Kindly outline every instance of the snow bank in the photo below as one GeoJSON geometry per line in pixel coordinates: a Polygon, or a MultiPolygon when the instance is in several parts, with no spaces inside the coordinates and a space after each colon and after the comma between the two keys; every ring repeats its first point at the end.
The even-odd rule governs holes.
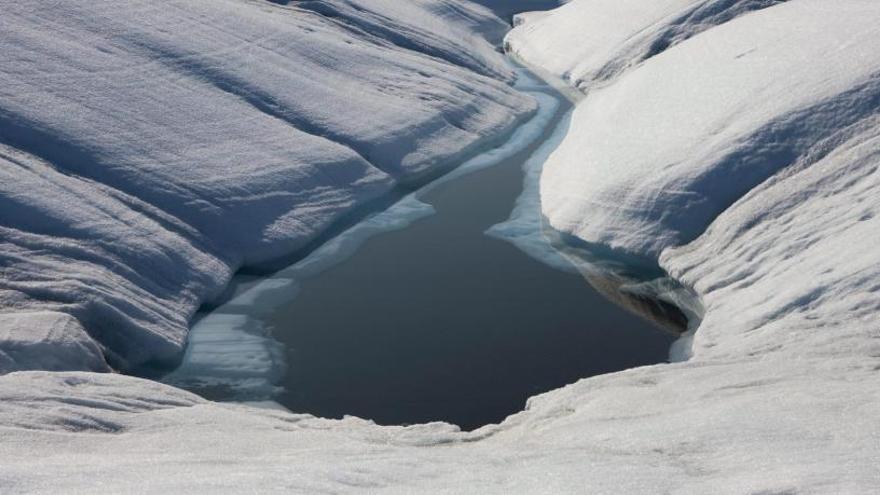
{"type": "Polygon", "coordinates": [[[576,0],[548,13],[524,13],[516,16],[514,22],[519,27],[507,36],[505,46],[515,56],[565,79],[572,85],[585,92],[607,83],[622,73],[678,43],[714,26],[719,25],[745,13],[782,3],[787,0],[658,0],[650,2],[639,0],[576,0]]]}
{"type": "Polygon", "coordinates": [[[547,161],[541,185],[544,212],[554,228],[571,233],[589,243],[610,247],[626,253],[655,258],[664,247],[686,243],[700,234],[716,216],[744,194],[780,170],[803,159],[815,159],[809,151],[814,143],[827,139],[878,109],[879,33],[872,18],[878,8],[869,2],[847,2],[845,7],[807,0],[788,2],[741,17],[711,29],[653,57],[605,88],[591,91],[575,111],[569,138],[547,161]],[[796,23],[799,29],[780,29],[781,23],[796,23]]]}
{"type": "Polygon", "coordinates": [[[871,372],[877,372],[880,353],[880,254],[875,247],[880,239],[880,203],[876,198],[880,185],[880,112],[838,132],[833,142],[818,142],[810,151],[818,160],[798,164],[759,186],[716,219],[712,226],[692,244],[665,251],[661,260],[673,276],[696,288],[703,298],[708,312],[694,339],[694,360],[734,359],[741,356],[759,356],[763,359],[816,359],[817,368],[845,362],[841,378],[851,369],[853,382],[864,380],[865,393],[880,393],[880,386],[871,372]]]}
{"type": "MultiPolygon", "coordinates": [[[[626,453],[650,469],[630,474],[614,460],[608,477],[638,484],[630,490],[616,488],[602,480],[587,482],[592,491],[778,493],[862,493],[874,490],[880,480],[869,460],[880,454],[880,426],[869,418],[880,410],[877,333],[880,328],[880,257],[874,246],[880,238],[876,192],[880,182],[880,30],[874,21],[880,12],[877,2],[796,0],[722,18],[708,27],[688,17],[689,26],[677,26],[679,16],[653,15],[647,7],[615,23],[609,22],[626,2],[605,5],[589,0],[580,0],[518,28],[507,38],[519,57],[577,83],[588,95],[575,111],[570,134],[545,165],[540,198],[549,223],[591,245],[659,261],[671,276],[696,290],[705,311],[698,329],[679,344],[691,360],[592,379],[534,399],[530,409],[507,422],[535,426],[543,415],[560,433],[584,435],[584,448],[626,453]],[[582,36],[598,36],[593,48],[564,33],[579,22],[582,36]],[[645,42],[671,30],[689,35],[661,45],[645,42]],[[578,416],[565,427],[554,416],[578,416]],[[617,425],[631,421],[632,431],[618,430],[617,425]],[[644,475],[659,465],[671,471],[644,475]],[[661,52],[632,48],[652,46],[663,46],[661,52]],[[588,25],[605,31],[585,35],[588,25]]],[[[705,12],[704,2],[655,2],[653,7],[705,12]]],[[[715,2],[740,9],[750,2],[715,2]]]]}
{"type": "MultiPolygon", "coordinates": [[[[514,74],[478,29],[497,33],[505,24],[480,7],[446,0],[321,2],[339,12],[320,14],[297,5],[283,6],[261,1],[93,2],[85,0],[50,4],[7,1],[0,8],[0,209],[0,312],[18,314],[15,329],[41,325],[43,318],[26,325],[21,319],[49,311],[73,316],[69,338],[91,349],[97,344],[109,364],[118,370],[176,357],[182,349],[190,316],[201,301],[218,293],[237,267],[278,257],[302,246],[341,215],[390,190],[396,183],[454,163],[504,132],[535,105],[505,84],[514,74]]],[[[0,371],[41,366],[19,352],[0,364],[0,371]]],[[[60,367],[76,368],[83,363],[74,358],[60,367]]],[[[45,341],[40,329],[34,329],[34,342],[45,341]]]]}
{"type": "Polygon", "coordinates": [[[76,319],[68,314],[46,311],[34,313],[12,313],[0,314],[0,368],[10,370],[30,369],[56,371],[75,370],[109,371],[99,348],[84,330],[76,319]]]}
{"type": "Polygon", "coordinates": [[[395,0],[308,0],[296,2],[296,7],[313,11],[329,18],[336,19],[369,39],[376,39],[432,56],[469,68],[479,73],[509,80],[512,76],[506,65],[499,64],[495,46],[508,31],[508,26],[474,3],[451,0],[410,0],[406,2],[395,0]]]}

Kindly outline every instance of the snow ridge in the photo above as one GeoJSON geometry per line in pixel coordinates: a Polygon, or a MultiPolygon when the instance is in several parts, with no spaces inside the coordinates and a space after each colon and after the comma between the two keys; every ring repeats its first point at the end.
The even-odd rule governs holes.
{"type": "Polygon", "coordinates": [[[551,225],[591,243],[631,254],[655,259],[664,248],[688,242],[701,233],[718,214],[751,189],[790,164],[822,158],[809,150],[815,144],[878,110],[878,80],[877,29],[858,16],[870,15],[869,7],[857,1],[845,11],[806,0],[784,3],[749,14],[708,30],[651,59],[606,87],[591,91],[575,111],[571,134],[578,137],[564,141],[545,166],[541,184],[542,205],[551,225]],[[782,19],[795,19],[801,28],[790,33],[776,29],[782,19]]]}
{"type": "Polygon", "coordinates": [[[581,91],[587,92],[611,83],[616,78],[675,45],[711,28],[750,12],[774,6],[789,0],[664,0],[647,4],[638,0],[613,1],[609,0],[591,0],[570,3],[545,15],[529,13],[517,15],[515,22],[519,28],[508,35],[505,44],[508,51],[527,62],[540,61],[536,64],[556,74],[581,91]],[[562,43],[577,47],[564,50],[556,49],[562,43]]]}
{"type": "Polygon", "coordinates": [[[439,58],[453,64],[468,68],[478,73],[512,82],[512,73],[504,66],[487,65],[486,61],[496,58],[494,46],[484,41],[497,42],[508,31],[506,26],[474,4],[445,0],[417,0],[403,4],[389,0],[341,0],[325,1],[308,0],[295,3],[297,8],[309,10],[335,21],[365,38],[380,40],[398,47],[439,58]],[[437,25],[442,22],[445,26],[438,37],[436,32],[437,25]]]}
{"type": "MultiPolygon", "coordinates": [[[[72,358],[52,366],[59,369],[131,369],[152,361],[170,361],[181,355],[189,320],[199,303],[218,294],[238,266],[268,261],[296,250],[345,214],[390,191],[397,184],[449,166],[504,133],[535,109],[534,102],[509,87],[514,72],[479,30],[500,31],[505,24],[478,6],[444,0],[409,2],[335,2],[341,14],[331,19],[297,7],[241,0],[101,3],[82,0],[55,5],[2,1],[0,68],[0,272],[0,310],[16,336],[13,344],[0,340],[1,372],[43,367],[35,352],[22,352],[22,318],[33,318],[34,327],[55,318],[89,359],[72,358]],[[396,33],[395,44],[375,33],[396,33]],[[371,33],[351,27],[368,21],[371,33]]],[[[33,346],[42,346],[47,338],[35,329],[33,346]]]]}
{"type": "MultiPolygon", "coordinates": [[[[880,410],[880,387],[876,381],[880,300],[877,242],[880,238],[876,193],[880,176],[880,30],[871,19],[880,14],[878,4],[859,0],[830,3],[814,0],[794,0],[772,4],[724,2],[729,7],[761,7],[732,19],[712,14],[708,28],[703,21],[705,2],[657,2],[621,22],[622,28],[601,41],[598,61],[568,45],[577,35],[548,42],[545,33],[569,30],[564,15],[531,16],[507,38],[521,59],[556,74],[566,75],[588,94],[573,114],[572,131],[545,166],[540,197],[550,224],[581,242],[654,261],[700,297],[702,320],[672,350],[683,362],[594,378],[532,399],[527,411],[507,421],[506,427],[548,425],[541,435],[578,432],[591,438],[580,446],[635,456],[640,467],[656,462],[673,472],[648,474],[630,490],[636,492],[863,493],[880,481],[868,460],[878,455],[877,422],[864,419],[880,410]],[[645,32],[664,33],[661,53],[630,51],[632,39],[645,40],[645,32]],[[612,67],[598,85],[595,68],[612,67]],[[755,450],[767,453],[758,465],[750,458],[755,450]],[[668,17],[667,13],[684,7],[689,15],[668,17]],[[629,422],[638,432],[625,432],[620,425],[629,422]]],[[[606,22],[621,10],[592,0],[577,0],[567,6],[571,15],[579,4],[581,25],[606,22]]],[[[607,478],[589,480],[590,491],[612,490],[605,480],[618,478],[628,469],[611,460],[607,478]]]]}

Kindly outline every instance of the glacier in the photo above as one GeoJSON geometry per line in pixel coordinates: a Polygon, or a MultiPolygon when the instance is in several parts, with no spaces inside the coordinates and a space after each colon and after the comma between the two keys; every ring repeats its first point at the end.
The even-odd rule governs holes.
{"type": "MultiPolygon", "coordinates": [[[[485,44],[502,29],[487,11],[466,2],[422,0],[417,15],[391,1],[330,1],[341,14],[372,10],[354,22],[303,13],[296,6],[232,0],[217,3],[173,2],[177,10],[144,2],[58,4],[47,10],[5,1],[0,101],[0,216],[0,302],[0,366],[11,373],[0,376],[0,486],[4,492],[158,492],[583,493],[870,493],[880,486],[880,381],[880,251],[880,86],[880,5],[871,0],[730,1],[726,0],[572,0],[555,11],[520,16],[504,43],[515,57],[537,72],[561,78],[583,93],[567,131],[519,205],[540,204],[547,225],[583,242],[656,264],[696,293],[704,312],[677,346],[680,361],[594,377],[531,399],[525,411],[470,433],[442,423],[384,428],[357,418],[328,420],[266,408],[211,402],[170,386],[115,373],[91,373],[180,352],[188,318],[199,302],[219,293],[234,268],[295,249],[349,209],[459,155],[462,132],[436,124],[465,107],[479,114],[469,141],[475,150],[534,111],[534,103],[509,88],[513,72],[485,44]],[[386,78],[409,77],[414,66],[433,75],[430,87],[413,82],[403,94],[440,87],[430,105],[408,100],[405,112],[361,107],[349,90],[332,88],[338,109],[306,108],[322,88],[296,87],[295,71],[273,72],[301,60],[291,26],[317,30],[325,42],[315,70],[329,81],[381,93],[386,78]],[[468,52],[448,59],[414,50],[426,37],[444,35],[426,19],[461,10],[442,19],[474,37],[428,43],[468,52]],[[413,146],[404,159],[372,141],[381,115],[403,135],[381,135],[413,146]],[[349,53],[338,42],[373,53],[374,74],[353,60],[345,78],[330,69],[349,53]],[[394,36],[364,32],[364,22],[383,22],[414,40],[404,48],[394,36]],[[289,119],[303,112],[314,132],[292,130],[289,119]],[[132,108],[98,97],[109,84],[132,108]],[[113,79],[95,70],[105,59],[119,63],[113,79]],[[404,134],[419,124],[436,131],[427,137],[404,134]],[[80,43],[110,50],[83,58],[80,43]],[[183,11],[191,22],[165,32],[183,11]],[[142,78],[146,74],[166,83],[152,89],[142,78]]],[[[507,227],[537,222],[518,211],[507,227]]]]}
{"type": "Polygon", "coordinates": [[[0,95],[0,303],[5,310],[0,315],[0,370],[44,369],[40,360],[32,360],[18,329],[31,314],[37,327],[53,313],[58,321],[52,334],[32,333],[34,347],[66,341],[94,351],[86,368],[77,356],[70,363],[56,362],[53,369],[135,369],[148,363],[173,361],[183,351],[189,319],[200,303],[217,295],[238,267],[269,261],[298,249],[341,217],[400,186],[447,167],[494,141],[536,110],[534,101],[510,88],[515,73],[482,33],[500,33],[505,24],[475,4],[452,2],[368,2],[376,12],[368,17],[356,2],[339,1],[340,14],[323,14],[297,6],[279,6],[263,1],[128,2],[124,4],[84,1],[50,5],[3,2],[0,95]],[[362,25],[374,17],[387,28],[381,31],[362,25]]]}

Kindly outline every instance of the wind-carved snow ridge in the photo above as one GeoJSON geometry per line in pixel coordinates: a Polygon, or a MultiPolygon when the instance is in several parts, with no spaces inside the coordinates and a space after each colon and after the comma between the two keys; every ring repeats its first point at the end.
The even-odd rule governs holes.
{"type": "Polygon", "coordinates": [[[869,21],[838,19],[820,5],[802,1],[788,2],[744,16],[707,31],[651,59],[607,87],[590,92],[575,110],[570,136],[547,161],[541,183],[542,206],[552,226],[586,242],[654,260],[664,247],[688,242],[700,234],[717,215],[745,193],[780,170],[803,160],[816,160],[815,153],[807,153],[813,143],[825,139],[878,109],[878,55],[872,44],[875,31],[869,21]],[[791,34],[772,28],[788,13],[798,19],[801,28],[791,34]],[[820,43],[810,41],[829,29],[831,40],[820,43]],[[749,36],[742,36],[743,25],[749,27],[749,36]],[[820,59],[808,65],[802,61],[820,59]]]}
{"type": "MultiPolygon", "coordinates": [[[[541,185],[544,211],[553,227],[573,234],[563,239],[613,257],[628,256],[649,266],[665,248],[694,240],[723,212],[764,181],[782,171],[812,167],[849,138],[880,110],[880,84],[874,27],[867,22],[825,21],[822,16],[839,15],[839,10],[805,1],[772,6],[713,28],[650,59],[628,74],[623,74],[608,87],[593,89],[575,112],[572,135],[549,160],[541,185]],[[801,28],[794,35],[773,29],[785,17],[797,18],[801,28]],[[743,36],[742,25],[767,31],[743,36]],[[818,47],[810,45],[811,38],[826,37],[818,47]],[[802,61],[819,58],[823,68],[802,61]]],[[[689,300],[679,293],[666,291],[670,300],[692,315],[701,315],[704,307],[680,304],[689,300]]],[[[698,22],[701,13],[725,11],[694,8],[688,16],[663,20],[674,24],[698,22]]],[[[678,359],[689,356],[693,329],[672,351],[678,359]]],[[[666,290],[652,282],[626,287],[640,294],[666,290]]],[[[555,62],[540,59],[535,63],[551,71],[555,62]]],[[[581,1],[586,13],[598,6],[594,1],[581,1]]],[[[871,7],[855,2],[848,8],[855,12],[871,7]]],[[[527,40],[535,35],[527,30],[518,33],[527,40]]],[[[741,1],[739,9],[755,5],[741,1]]],[[[625,55],[614,63],[633,59],[625,55]]],[[[657,21],[651,21],[652,29],[659,29],[657,21]]],[[[516,29],[510,38],[518,40],[516,29]]]]}
{"type": "Polygon", "coordinates": [[[514,73],[482,33],[500,32],[506,24],[481,7],[449,0],[337,2],[342,14],[332,19],[301,8],[258,1],[220,0],[94,2],[79,0],[60,4],[0,1],[0,170],[0,334],[0,372],[41,368],[48,361],[36,358],[51,341],[84,354],[60,353],[52,368],[133,370],[146,364],[172,362],[181,355],[190,318],[201,302],[219,294],[236,268],[280,258],[303,247],[345,215],[388,193],[399,183],[449,166],[508,132],[535,109],[533,101],[507,85],[514,73]],[[23,328],[52,324],[52,332],[35,329],[29,345],[23,328]],[[368,21],[372,33],[353,26],[368,21]]]}
{"type": "Polygon", "coordinates": [[[309,10],[333,20],[365,37],[436,57],[457,65],[469,68],[479,73],[512,81],[512,74],[502,66],[488,66],[484,61],[493,59],[495,50],[493,46],[484,42],[487,38],[494,44],[502,38],[508,29],[476,5],[452,0],[414,0],[403,3],[392,0],[306,0],[294,2],[297,8],[309,10]],[[445,29],[437,34],[438,23],[444,23],[445,29]]]}
{"type": "MultiPolygon", "coordinates": [[[[523,424],[541,424],[534,415],[567,416],[588,407],[612,421],[638,416],[642,435],[656,436],[659,456],[675,451],[668,465],[684,470],[690,491],[858,493],[872,490],[879,480],[868,459],[878,455],[878,425],[863,418],[880,410],[877,333],[880,328],[880,256],[874,247],[880,239],[876,194],[880,178],[880,31],[875,22],[880,6],[873,2],[790,0],[711,27],[689,26],[684,32],[693,34],[649,58],[625,56],[596,63],[588,57],[581,67],[627,67],[599,86],[584,86],[587,96],[575,111],[569,136],[547,162],[541,182],[541,202],[551,224],[581,243],[660,262],[661,267],[696,294],[701,307],[689,308],[678,294],[668,300],[702,317],[672,349],[672,358],[683,363],[591,379],[533,399],[522,417],[523,424]],[[610,397],[628,376],[645,382],[645,389],[623,399],[610,397]],[[756,464],[749,460],[751,448],[773,453],[756,464]],[[688,425],[686,433],[669,422],[688,425]]],[[[565,31],[564,7],[556,15],[534,16],[510,35],[523,59],[562,76],[580,58],[577,45],[569,49],[563,34],[549,44],[564,55],[539,55],[549,40],[528,29],[529,23],[547,23],[546,31],[565,31]]],[[[600,422],[572,421],[570,427],[613,446],[650,463],[640,439],[612,440],[614,428],[600,422]]],[[[584,22],[593,22],[621,12],[590,0],[577,0],[568,6],[581,5],[584,22]]],[[[619,32],[607,40],[606,53],[624,53],[631,35],[619,32]]],[[[660,28],[657,19],[627,18],[658,32],[678,33],[678,25],[660,28]]],[[[627,289],[655,294],[661,288],[651,283],[627,289]]],[[[664,491],[659,485],[638,485],[636,493],[664,491]]],[[[655,2],[657,8],[672,6],[674,2],[655,2]]]]}
{"type": "Polygon", "coordinates": [[[693,284],[707,302],[707,317],[693,339],[691,352],[702,360],[728,355],[751,355],[769,359],[792,350],[803,359],[811,355],[830,360],[852,360],[855,367],[876,368],[878,345],[875,338],[880,327],[880,270],[873,245],[880,239],[880,224],[877,219],[878,207],[873,199],[880,184],[880,111],[844,129],[832,139],[815,143],[816,162],[795,166],[753,190],[714,222],[707,232],[690,245],[665,251],[661,261],[680,279],[693,284]],[[860,366],[859,357],[868,358],[860,366]]]}
{"type": "Polygon", "coordinates": [[[789,0],[659,0],[651,3],[638,0],[582,0],[571,2],[549,13],[527,13],[518,15],[514,21],[518,29],[510,33],[505,40],[506,49],[527,63],[534,62],[567,81],[573,86],[584,92],[606,85],[624,73],[677,44],[710,28],[720,25],[746,13],[771,7],[789,0]],[[557,49],[561,45],[569,45],[565,50],[557,49]]]}
{"type": "Polygon", "coordinates": [[[162,378],[163,382],[198,392],[207,397],[223,397],[227,400],[246,401],[270,401],[277,391],[275,384],[280,379],[287,364],[295,367],[297,363],[285,363],[282,347],[272,337],[270,328],[265,328],[263,323],[275,309],[296,297],[300,281],[315,276],[353,254],[364,241],[377,234],[403,228],[422,217],[433,214],[433,207],[418,200],[420,195],[443,183],[484,168],[496,165],[538,139],[557,113],[559,101],[548,87],[532,77],[527,71],[519,70],[515,88],[532,95],[538,103],[538,111],[530,120],[517,128],[507,141],[468,160],[450,172],[408,195],[385,210],[371,215],[317,248],[303,259],[269,277],[253,280],[244,275],[233,279],[233,292],[226,301],[198,318],[189,335],[189,341],[181,364],[171,373],[162,378]]]}
{"type": "Polygon", "coordinates": [[[633,66],[661,53],[671,47],[701,32],[729,21],[745,13],[770,7],[789,0],[706,0],[687,7],[685,11],[670,21],[663,19],[655,32],[651,30],[641,33],[624,45],[611,63],[607,64],[591,74],[579,75],[575,85],[580,89],[586,91],[592,85],[606,82],[618,76],[633,66]]]}
{"type": "Polygon", "coordinates": [[[663,26],[659,33],[653,35],[657,38],[651,42],[649,50],[642,57],[643,61],[662,52],[678,43],[712,27],[717,26],[749,12],[766,8],[788,1],[789,0],[705,0],[686,9],[684,13],[663,26]]]}

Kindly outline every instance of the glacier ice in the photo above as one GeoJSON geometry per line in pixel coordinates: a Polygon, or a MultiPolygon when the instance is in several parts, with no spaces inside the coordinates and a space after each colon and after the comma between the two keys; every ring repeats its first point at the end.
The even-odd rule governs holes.
{"type": "MultiPolygon", "coordinates": [[[[479,6],[447,0],[408,3],[371,1],[369,15],[354,2],[338,1],[339,15],[321,14],[302,6],[243,0],[154,2],[131,0],[121,3],[78,1],[55,4],[2,2],[0,24],[0,130],[0,304],[22,315],[56,312],[73,316],[80,323],[68,326],[72,338],[91,338],[107,363],[90,363],[87,370],[108,365],[121,371],[175,359],[182,350],[190,317],[200,303],[217,295],[238,267],[270,260],[300,248],[343,215],[388,192],[399,183],[462,160],[533,112],[535,103],[506,84],[516,76],[482,33],[504,30],[504,23],[479,6]],[[382,24],[386,31],[364,31],[356,21],[382,24]]],[[[3,362],[3,370],[39,368],[39,362],[3,362]]],[[[17,361],[34,353],[17,353],[17,361]]],[[[76,359],[65,367],[79,369],[76,359]]]]}
{"type": "MultiPolygon", "coordinates": [[[[94,492],[97,481],[105,491],[317,492],[459,493],[872,493],[880,483],[875,461],[880,453],[878,347],[880,170],[877,74],[880,70],[880,4],[872,0],[752,2],[574,0],[551,15],[527,16],[507,40],[522,61],[573,82],[588,93],[574,112],[569,133],[547,163],[540,181],[542,208],[552,225],[585,241],[602,242],[655,261],[699,295],[705,313],[687,348],[689,359],[590,378],[531,399],[526,409],[500,424],[465,433],[441,423],[383,428],[356,418],[333,421],[268,409],[210,402],[167,385],[109,373],[22,371],[0,376],[0,485],[12,492],[94,492]],[[753,4],[762,8],[706,18],[707,5],[753,4]],[[659,32],[675,34],[661,52],[646,51],[659,32]],[[616,67],[606,79],[594,77],[604,67],[616,67]]],[[[219,273],[236,264],[201,249],[207,238],[170,213],[111,188],[58,172],[50,157],[23,155],[4,140],[0,181],[3,303],[59,329],[92,354],[77,325],[84,302],[58,297],[95,291],[108,301],[140,300],[145,310],[181,321],[204,287],[218,288],[228,275],[207,280],[198,273],[219,273]],[[188,259],[186,266],[214,265],[219,271],[164,273],[179,297],[150,299],[136,281],[163,257],[188,259]],[[74,226],[68,238],[53,237],[23,217],[4,214],[40,207],[43,220],[74,226]],[[78,228],[104,239],[135,238],[130,244],[84,243],[78,228]],[[141,259],[122,255],[136,249],[148,251],[141,259]],[[165,231],[161,246],[150,239],[165,231]],[[36,200],[40,192],[59,201],[36,200]]],[[[94,121],[71,130],[84,135],[74,148],[101,158],[119,155],[126,147],[95,147],[118,134],[94,121]]],[[[42,24],[20,21],[23,4],[6,2],[0,30],[38,37],[42,24]]],[[[10,93],[53,100],[36,82],[10,93]]],[[[215,2],[261,17],[255,2],[215,2]]],[[[373,170],[340,150],[341,164],[364,173],[373,170]]],[[[29,322],[4,320],[4,336],[26,329],[29,322]]],[[[46,63],[21,49],[22,70],[46,63]]],[[[390,186],[392,179],[373,171],[377,191],[390,186]]],[[[483,79],[463,75],[465,88],[485,87],[483,79]]],[[[0,108],[5,120],[13,105],[5,91],[0,108]]],[[[312,209],[313,223],[337,209],[312,209]]],[[[59,337],[51,332],[34,332],[43,344],[59,337]]],[[[212,135],[232,137],[247,128],[236,127],[212,135]]],[[[152,3],[125,2],[149,13],[152,3]]],[[[0,70],[5,83],[13,74],[5,62],[0,70]]],[[[187,207],[208,208],[194,199],[187,207]]]]}

